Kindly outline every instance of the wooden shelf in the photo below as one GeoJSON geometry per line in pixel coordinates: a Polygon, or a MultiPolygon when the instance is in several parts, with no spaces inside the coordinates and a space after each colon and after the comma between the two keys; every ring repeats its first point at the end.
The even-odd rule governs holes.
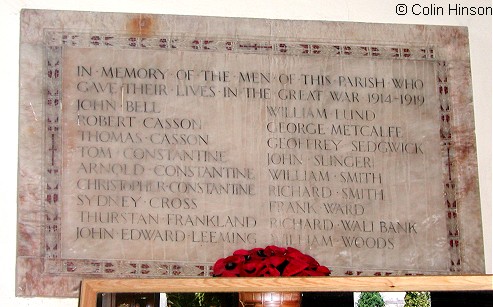
{"type": "Polygon", "coordinates": [[[409,276],[381,277],[317,277],[247,278],[179,278],[157,279],[86,279],[82,281],[79,307],[96,307],[97,293],[136,293],[187,292],[237,292],[258,291],[262,292],[275,291],[279,292],[286,291],[317,292],[348,292],[371,291],[388,292],[411,291],[476,291],[493,290],[493,275],[456,275],[452,276],[409,276]]]}

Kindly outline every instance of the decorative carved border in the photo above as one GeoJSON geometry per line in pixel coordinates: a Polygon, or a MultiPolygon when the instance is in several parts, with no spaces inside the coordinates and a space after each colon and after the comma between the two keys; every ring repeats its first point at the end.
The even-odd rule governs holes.
{"type": "Polygon", "coordinates": [[[44,171],[44,204],[45,222],[43,230],[44,232],[44,240],[43,244],[46,260],[60,258],[59,246],[61,238],[61,203],[59,198],[61,185],[61,152],[62,148],[61,139],[61,107],[62,103],[61,99],[62,95],[62,46],[51,46],[46,48],[46,67],[44,79],[46,87],[46,94],[44,107],[45,121],[45,127],[44,148],[45,152],[44,171]]]}
{"type": "Polygon", "coordinates": [[[446,209],[447,230],[448,232],[447,237],[450,247],[450,272],[461,272],[460,233],[458,224],[458,205],[456,197],[456,178],[453,166],[454,149],[452,141],[451,121],[452,117],[451,107],[449,97],[448,71],[446,62],[440,61],[437,64],[437,80],[440,108],[440,118],[441,122],[440,133],[441,144],[443,156],[444,173],[443,177],[444,187],[444,196],[445,200],[444,204],[446,209]]]}
{"type": "MultiPolygon", "coordinates": [[[[157,261],[135,261],[83,259],[62,259],[60,250],[61,232],[61,203],[59,197],[61,186],[62,145],[61,141],[62,53],[63,48],[108,48],[158,50],[175,50],[209,52],[226,52],[306,56],[353,57],[366,57],[384,59],[417,60],[432,61],[436,63],[437,79],[437,88],[440,104],[439,114],[441,122],[440,131],[444,170],[444,188],[447,223],[447,238],[450,243],[450,272],[461,272],[460,237],[458,226],[458,214],[453,169],[453,150],[450,123],[452,114],[449,100],[446,62],[437,60],[435,48],[429,47],[408,47],[344,44],[313,42],[273,41],[254,39],[203,38],[180,36],[165,36],[143,37],[121,34],[85,33],[73,32],[45,31],[46,60],[45,83],[47,88],[45,100],[45,180],[43,184],[44,198],[44,258],[44,269],[46,273],[88,275],[98,275],[108,277],[155,277],[212,276],[212,263],[180,263],[157,261]]],[[[358,270],[353,268],[331,267],[334,276],[369,276],[418,275],[433,274],[437,272],[358,270]]]]}
{"type": "Polygon", "coordinates": [[[204,38],[190,37],[178,35],[174,36],[164,36],[142,37],[120,34],[86,33],[47,31],[45,37],[46,46],[60,46],[84,48],[114,48],[129,49],[162,50],[202,51],[217,52],[252,53],[264,54],[291,55],[347,56],[375,57],[380,58],[418,60],[435,60],[435,50],[430,47],[398,47],[346,44],[341,44],[314,42],[300,42],[260,40],[256,38],[247,39],[219,38],[204,38]]]}

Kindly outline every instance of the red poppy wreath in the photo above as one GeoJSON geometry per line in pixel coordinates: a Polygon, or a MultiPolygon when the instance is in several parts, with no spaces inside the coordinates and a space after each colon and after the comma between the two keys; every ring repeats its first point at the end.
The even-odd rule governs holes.
{"type": "Polygon", "coordinates": [[[256,248],[249,250],[240,249],[234,252],[233,255],[217,260],[213,268],[213,275],[217,277],[251,277],[274,276],[328,276],[331,272],[326,266],[322,266],[312,257],[303,253],[296,249],[290,247],[284,248],[270,245],[264,248],[256,248]]]}

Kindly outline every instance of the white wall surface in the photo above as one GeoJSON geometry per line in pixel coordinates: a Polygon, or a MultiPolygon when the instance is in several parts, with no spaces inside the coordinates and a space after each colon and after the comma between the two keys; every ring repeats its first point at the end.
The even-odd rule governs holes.
{"type": "Polygon", "coordinates": [[[480,183],[487,273],[492,274],[492,195],[491,162],[492,136],[492,77],[491,73],[492,63],[491,16],[436,16],[422,15],[416,16],[411,13],[403,16],[396,15],[396,4],[403,3],[409,7],[417,3],[423,5],[432,3],[441,6],[458,3],[464,6],[492,6],[491,1],[481,0],[439,0],[429,1],[413,0],[226,0],[50,0],[0,0],[0,20],[1,38],[0,69],[0,91],[3,95],[0,104],[1,157],[0,186],[0,208],[2,216],[0,222],[1,270],[0,279],[0,305],[5,306],[70,307],[79,305],[77,299],[33,298],[15,298],[16,215],[17,201],[16,187],[17,175],[18,82],[19,69],[18,64],[20,10],[24,8],[41,9],[139,13],[261,18],[282,19],[343,21],[418,24],[435,24],[469,26],[473,84],[480,183]]]}

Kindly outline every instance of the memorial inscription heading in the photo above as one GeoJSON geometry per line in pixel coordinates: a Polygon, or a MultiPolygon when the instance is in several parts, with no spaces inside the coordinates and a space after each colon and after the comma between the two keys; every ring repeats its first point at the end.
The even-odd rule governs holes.
{"type": "MultiPolygon", "coordinates": [[[[36,40],[26,30],[24,41],[37,40],[35,58],[23,53],[21,63],[37,60],[43,83],[20,82],[35,88],[21,90],[42,101],[43,122],[28,120],[37,106],[28,101],[20,116],[30,139],[20,141],[21,152],[34,152],[32,161],[44,161],[35,168],[20,154],[20,173],[41,175],[21,176],[19,226],[18,271],[19,292],[69,296],[82,276],[137,277],[212,276],[212,263],[236,250],[271,245],[290,246],[308,254],[332,270],[333,276],[441,274],[482,271],[481,228],[476,222],[480,216],[474,153],[474,126],[467,99],[470,87],[457,85],[470,72],[463,66],[467,52],[452,56],[442,33],[456,29],[403,26],[398,36],[390,26],[371,25],[386,40],[365,41],[368,28],[355,31],[352,24],[337,23],[337,32],[327,30],[333,23],[303,22],[303,27],[290,22],[242,20],[257,30],[240,30],[239,20],[166,16],[130,17],[124,14],[100,14],[114,30],[79,30],[72,16],[59,25],[48,26],[36,40]],[[50,290],[37,284],[29,291],[34,275],[53,279],[60,288],[50,290]],[[402,41],[401,34],[407,28],[412,42],[402,41]],[[39,242],[39,249],[32,252],[27,242],[39,242]],[[208,32],[189,32],[198,24],[208,32]],[[41,212],[37,219],[31,218],[31,212],[41,212]],[[42,136],[32,136],[33,131],[42,131],[42,136]],[[314,32],[326,35],[313,39],[314,32]],[[42,228],[31,221],[41,220],[42,228]]],[[[48,22],[52,13],[34,11],[25,13],[48,22]]],[[[21,81],[40,77],[33,71],[32,75],[21,76],[21,81]]]]}

